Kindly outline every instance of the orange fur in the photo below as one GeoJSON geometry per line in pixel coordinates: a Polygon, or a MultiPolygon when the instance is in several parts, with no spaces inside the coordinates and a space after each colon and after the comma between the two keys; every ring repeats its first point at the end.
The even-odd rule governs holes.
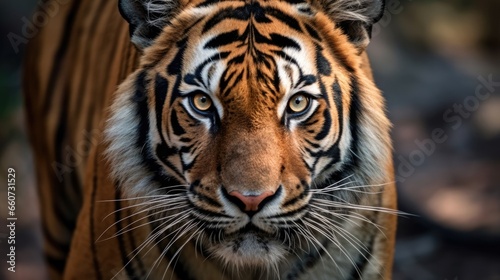
{"type": "MultiPolygon", "coordinates": [[[[359,201],[362,208],[351,212],[361,219],[358,224],[339,222],[361,243],[373,243],[371,254],[359,273],[366,279],[390,279],[396,226],[396,215],[369,210],[370,206],[396,210],[396,200],[389,134],[390,124],[385,115],[383,98],[374,83],[367,55],[354,46],[330,16],[313,2],[314,15],[299,14],[292,5],[279,1],[248,1],[283,12],[295,19],[303,30],[310,25],[316,29],[320,38],[314,39],[282,22],[252,22],[265,39],[277,33],[298,38],[306,51],[303,57],[296,57],[303,65],[315,59],[316,46],[322,46],[324,57],[332,70],[326,74],[313,73],[326,87],[327,97],[311,100],[317,113],[311,114],[309,126],[286,127],[277,111],[289,90],[282,83],[277,91],[269,86],[280,64],[265,63],[252,57],[250,48],[240,50],[237,43],[221,46],[217,51],[230,53],[224,63],[244,53],[244,62],[222,76],[230,86],[227,94],[214,92],[224,114],[215,136],[200,120],[195,121],[183,98],[177,97],[171,105],[161,108],[161,117],[156,119],[157,91],[156,79],[170,85],[164,95],[170,98],[177,76],[189,73],[189,63],[201,58],[197,47],[204,35],[203,26],[212,13],[222,9],[243,6],[246,2],[222,1],[211,12],[192,10],[202,0],[181,1],[178,13],[150,47],[140,52],[131,45],[127,25],[121,18],[113,1],[96,0],[92,1],[70,1],[30,44],[26,60],[25,87],[29,126],[34,149],[46,237],[45,250],[50,262],[52,279],[125,279],[134,273],[156,279],[181,277],[173,264],[188,267],[190,277],[196,279],[252,279],[276,277],[265,265],[286,256],[288,263],[301,264],[297,257],[285,254],[252,259],[251,267],[238,264],[222,270],[225,264],[213,257],[228,248],[207,241],[206,246],[215,248],[200,252],[188,237],[197,235],[201,222],[185,225],[187,234],[174,242],[174,252],[162,252],[160,248],[167,248],[171,239],[155,240],[158,246],[147,246],[136,255],[135,249],[153,233],[154,224],[145,226],[148,217],[161,218],[163,214],[135,205],[152,201],[148,195],[161,195],[161,184],[153,180],[141,182],[153,174],[141,163],[126,163],[130,155],[143,153],[150,145],[137,149],[134,141],[125,137],[138,137],[135,128],[138,117],[121,116],[120,112],[133,112],[144,99],[151,131],[158,120],[163,124],[159,130],[148,134],[156,145],[163,136],[169,138],[176,153],[166,154],[168,164],[158,163],[171,178],[189,186],[206,199],[191,199],[192,206],[208,211],[227,214],[226,202],[221,200],[221,185],[226,192],[277,193],[283,188],[283,202],[298,201],[280,210],[294,212],[308,205],[311,197],[303,194],[308,188],[327,182],[330,176],[346,167],[324,158],[324,172],[317,176],[308,169],[306,156],[308,142],[329,148],[338,139],[342,154],[349,139],[350,108],[358,101],[361,105],[361,114],[358,118],[360,145],[359,151],[360,163],[351,179],[372,186],[364,190],[381,194],[362,196],[359,201]],[[166,70],[175,59],[186,28],[197,20],[201,22],[190,28],[181,73],[170,73],[166,70]],[[190,144],[196,152],[196,159],[187,171],[180,142],[190,144]],[[326,113],[331,117],[331,128],[322,142],[316,139],[327,124],[326,113]],[[77,153],[78,162],[72,162],[68,154],[87,143],[87,150],[77,153]],[[135,96],[142,81],[144,88],[143,96],[135,96]],[[61,214],[70,221],[68,226],[61,223],[61,214]],[[182,130],[185,139],[174,134],[175,130],[182,130]],[[336,82],[342,96],[332,89],[336,82]],[[334,106],[340,98],[344,106],[334,106]],[[372,227],[373,222],[383,229],[372,227]],[[172,256],[163,259],[162,253],[172,256]],[[356,98],[349,94],[356,90],[356,98]]],[[[351,270],[347,254],[360,255],[354,248],[343,251],[331,246],[325,251],[334,255],[337,265],[311,267],[299,278],[334,279],[351,270]]],[[[212,35],[235,29],[242,34],[248,23],[226,18],[212,30],[212,35]]],[[[267,55],[282,50],[278,46],[255,41],[256,49],[267,55]]],[[[277,260],[274,269],[285,275],[298,267],[277,260]]],[[[299,72],[291,66],[284,67],[283,73],[292,79],[299,72]]],[[[187,209],[180,208],[170,213],[180,218],[187,209]]],[[[179,81],[181,91],[191,91],[190,85],[179,81]]],[[[351,242],[346,238],[340,242],[348,247],[351,242]]],[[[343,198],[352,199],[351,193],[343,193],[343,198]]]]}

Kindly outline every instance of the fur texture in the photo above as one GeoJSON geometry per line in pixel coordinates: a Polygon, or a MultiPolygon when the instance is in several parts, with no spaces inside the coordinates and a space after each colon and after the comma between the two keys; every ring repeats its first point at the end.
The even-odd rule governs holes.
{"type": "Polygon", "coordinates": [[[98,129],[97,140],[83,160],[83,166],[68,174],[58,183],[44,167],[38,170],[46,235],[46,250],[54,278],[81,279],[261,279],[391,279],[396,207],[391,156],[390,123],[385,115],[383,97],[373,82],[364,46],[359,41],[379,17],[383,8],[382,1],[181,1],[177,2],[122,0],[119,5],[121,14],[129,24],[130,33],[113,4],[97,1],[74,2],[43,30],[41,36],[29,46],[27,76],[38,82],[40,87],[27,85],[28,110],[38,166],[48,166],[47,161],[61,159],[61,145],[75,146],[83,140],[77,131],[98,129]],[[79,214],[70,217],[73,227],[60,215],[65,209],[54,202],[67,201],[69,196],[76,198],[79,214]],[[51,40],[61,40],[59,51],[53,50],[51,40]],[[53,225],[66,229],[59,236],[54,235],[53,225]],[[60,62],[47,60],[53,52],[59,54],[60,62]],[[66,32],[50,32],[58,26],[65,26],[66,32]],[[67,36],[79,30],[78,36],[67,36]]]}

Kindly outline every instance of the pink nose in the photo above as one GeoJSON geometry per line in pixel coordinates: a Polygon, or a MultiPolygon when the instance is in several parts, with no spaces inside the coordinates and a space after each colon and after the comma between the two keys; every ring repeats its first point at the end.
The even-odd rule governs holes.
{"type": "Polygon", "coordinates": [[[247,195],[247,196],[242,194],[238,191],[232,191],[228,194],[235,197],[241,201],[245,206],[245,210],[243,211],[257,211],[259,208],[259,206],[265,198],[269,197],[274,195],[274,192],[270,191],[263,192],[262,194],[255,196],[247,195]]]}

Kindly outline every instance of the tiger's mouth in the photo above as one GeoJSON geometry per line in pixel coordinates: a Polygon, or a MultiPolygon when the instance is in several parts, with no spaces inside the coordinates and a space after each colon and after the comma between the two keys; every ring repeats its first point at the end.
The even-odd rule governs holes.
{"type": "Polygon", "coordinates": [[[279,237],[278,232],[269,232],[265,230],[260,228],[252,222],[250,220],[245,226],[233,232],[228,233],[223,229],[214,229],[216,230],[205,229],[205,232],[207,235],[212,237],[211,240],[212,243],[220,243],[229,242],[236,239],[240,239],[244,237],[251,237],[253,236],[262,240],[271,241],[275,240],[281,242],[283,241],[279,237]]]}
{"type": "Polygon", "coordinates": [[[253,223],[251,222],[249,222],[246,226],[242,228],[235,233],[234,234],[236,235],[253,234],[261,236],[265,236],[272,237],[273,235],[258,227],[253,223]]]}
{"type": "Polygon", "coordinates": [[[265,267],[278,262],[285,257],[287,250],[282,241],[278,238],[277,234],[269,233],[259,228],[250,222],[246,226],[235,232],[230,234],[224,234],[210,246],[210,251],[225,263],[238,267],[265,267]]]}
{"type": "Polygon", "coordinates": [[[276,233],[271,233],[264,230],[258,227],[250,221],[246,226],[233,233],[224,235],[221,241],[241,240],[250,239],[248,240],[255,239],[258,245],[264,245],[270,242],[277,241],[281,242],[278,237],[276,233]]]}
{"type": "MultiPolygon", "coordinates": [[[[208,209],[204,203],[209,200],[206,196],[195,188],[190,189],[189,196],[193,216],[202,226],[204,248],[217,260],[222,260],[223,265],[231,264],[240,267],[267,267],[271,264],[275,265],[292,253],[293,253],[292,244],[298,244],[301,238],[296,226],[300,223],[300,219],[307,212],[306,207],[299,207],[299,203],[294,207],[286,210],[282,208],[285,196],[284,187],[280,185],[275,192],[254,204],[232,194],[224,188],[218,188],[218,205],[223,207],[208,209]]],[[[301,206],[304,201],[300,201],[301,206]]],[[[243,194],[247,196],[253,195],[243,194]]]]}
{"type": "Polygon", "coordinates": [[[299,244],[299,236],[293,227],[262,227],[250,218],[247,223],[242,227],[232,232],[228,232],[221,228],[214,231],[205,231],[206,235],[210,240],[206,247],[215,258],[222,261],[222,265],[230,265],[238,268],[249,267],[265,269],[278,264],[290,254],[293,253],[290,246],[295,243],[299,244]]]}

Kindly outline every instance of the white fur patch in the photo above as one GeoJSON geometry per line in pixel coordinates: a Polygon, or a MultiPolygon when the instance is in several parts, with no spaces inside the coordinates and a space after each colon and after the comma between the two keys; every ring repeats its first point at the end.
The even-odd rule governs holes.
{"type": "Polygon", "coordinates": [[[129,76],[125,82],[121,85],[115,95],[115,99],[111,107],[111,113],[105,128],[105,140],[107,144],[106,156],[110,163],[111,171],[111,177],[115,180],[120,183],[125,194],[132,197],[139,196],[150,193],[157,188],[152,179],[153,175],[144,168],[142,159],[141,152],[136,146],[137,144],[139,120],[137,116],[137,108],[131,99],[135,88],[134,84],[138,73],[136,73],[129,76]]]}

